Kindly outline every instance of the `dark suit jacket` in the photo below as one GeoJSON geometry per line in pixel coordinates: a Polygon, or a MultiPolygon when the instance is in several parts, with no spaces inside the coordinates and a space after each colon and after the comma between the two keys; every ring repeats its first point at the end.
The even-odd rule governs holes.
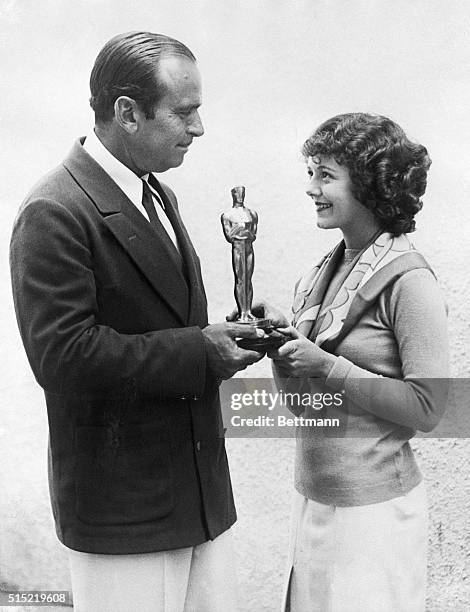
{"type": "Polygon", "coordinates": [[[11,265],[14,300],[21,335],[34,375],[45,391],[49,422],[49,476],[51,500],[59,539],[70,548],[87,552],[123,554],[164,550],[194,545],[216,537],[236,520],[224,443],[217,386],[207,373],[202,329],[207,323],[207,307],[198,259],[178,212],[176,198],[169,188],[161,185],[159,191],[173,222],[184,260],[183,265],[167,235],[159,235],[78,141],[65,162],[36,185],[24,202],[15,222],[11,245],[11,265]]]}

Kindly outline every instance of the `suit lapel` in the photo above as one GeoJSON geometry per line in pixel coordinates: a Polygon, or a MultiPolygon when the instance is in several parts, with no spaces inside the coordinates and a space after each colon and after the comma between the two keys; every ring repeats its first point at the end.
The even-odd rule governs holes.
{"type": "Polygon", "coordinates": [[[207,304],[204,292],[202,279],[197,255],[191,241],[180,215],[177,207],[165,189],[158,181],[155,176],[151,174],[149,181],[153,188],[157,190],[164,204],[169,219],[174,229],[185,265],[190,297],[190,301],[188,325],[203,325],[207,324],[207,304]]]}
{"type": "Polygon", "coordinates": [[[83,148],[81,142],[77,141],[64,165],[91,200],[103,216],[105,224],[147,279],[154,289],[176,315],[182,324],[186,325],[188,318],[188,288],[176,254],[168,236],[160,236],[151,226],[117,185],[101,167],[83,148]]]}

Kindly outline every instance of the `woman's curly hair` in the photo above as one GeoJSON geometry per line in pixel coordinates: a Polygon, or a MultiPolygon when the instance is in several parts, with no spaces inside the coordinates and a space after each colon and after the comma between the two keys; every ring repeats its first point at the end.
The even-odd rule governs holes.
{"type": "Polygon", "coordinates": [[[363,205],[374,213],[384,230],[396,236],[415,230],[414,216],[422,207],[421,196],[426,192],[427,172],[431,164],[431,160],[425,147],[409,140],[402,128],[387,117],[362,113],[349,113],[335,116],[319,126],[303,145],[302,152],[305,158],[317,156],[332,156],[338,164],[347,166],[353,186],[353,195],[363,205]]]}

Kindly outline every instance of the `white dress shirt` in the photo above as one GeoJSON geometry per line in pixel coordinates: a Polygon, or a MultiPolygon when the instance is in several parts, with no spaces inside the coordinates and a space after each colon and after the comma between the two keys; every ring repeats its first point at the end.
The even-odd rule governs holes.
{"type": "MultiPolygon", "coordinates": [[[[142,179],[148,183],[148,173],[140,178],[126,166],[113,156],[101,142],[93,130],[86,137],[83,147],[87,152],[103,169],[118,186],[144,217],[148,222],[149,220],[147,213],[142,204],[143,188],[142,179]]],[[[174,230],[166,214],[163,209],[161,199],[157,192],[149,185],[153,198],[156,211],[160,221],[177,249],[178,245],[174,230]]]]}

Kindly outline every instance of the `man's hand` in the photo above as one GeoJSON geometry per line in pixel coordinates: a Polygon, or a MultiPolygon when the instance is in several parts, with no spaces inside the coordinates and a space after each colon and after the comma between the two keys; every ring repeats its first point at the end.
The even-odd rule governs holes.
{"type": "Polygon", "coordinates": [[[234,323],[220,323],[206,326],[202,331],[205,340],[207,360],[210,369],[214,376],[219,379],[230,379],[235,373],[260,360],[264,355],[259,352],[241,349],[235,342],[235,338],[246,338],[255,339],[264,336],[264,332],[253,327],[234,323]]]}
{"type": "MultiPolygon", "coordinates": [[[[280,310],[272,306],[263,300],[254,302],[251,311],[256,317],[270,319],[272,323],[273,327],[287,328],[290,325],[287,319],[280,310]]],[[[227,321],[234,321],[238,315],[237,309],[235,309],[226,317],[227,321]]]]}

